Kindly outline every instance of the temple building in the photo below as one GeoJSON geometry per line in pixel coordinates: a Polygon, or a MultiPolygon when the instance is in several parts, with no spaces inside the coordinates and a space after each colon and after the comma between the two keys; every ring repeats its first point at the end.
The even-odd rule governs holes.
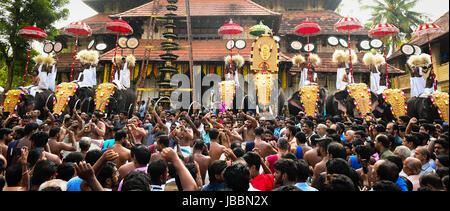
{"type": "MultiPolygon", "coordinates": [[[[442,16],[434,22],[442,27],[442,32],[430,35],[430,39],[432,50],[432,54],[431,52],[435,73],[436,73],[437,87],[438,90],[444,92],[449,92],[449,21],[449,11],[442,16]]],[[[409,57],[401,52],[401,50],[399,50],[394,53],[388,58],[388,62],[394,65],[395,67],[403,69],[409,71],[406,73],[394,78],[395,84],[396,86],[404,91],[407,97],[410,95],[410,78],[409,69],[406,64],[409,57]]],[[[426,36],[422,36],[418,37],[413,37],[408,43],[408,44],[420,46],[422,53],[430,54],[429,50],[428,41],[426,36]]]]}
{"type": "MultiPolygon", "coordinates": [[[[280,37],[280,62],[278,74],[285,96],[289,97],[298,90],[299,79],[298,68],[293,66],[291,60],[293,56],[299,53],[306,56],[307,52],[294,50],[291,46],[292,41],[299,41],[306,45],[306,38],[295,33],[294,29],[296,25],[305,20],[317,22],[321,28],[321,32],[310,38],[310,42],[316,46],[312,53],[318,54],[322,61],[320,65],[316,67],[320,86],[325,88],[332,93],[336,88],[336,74],[337,64],[332,63],[332,56],[336,48],[345,49],[341,46],[330,46],[327,42],[328,37],[333,36],[347,40],[347,33],[335,31],[334,25],[342,16],[334,12],[342,0],[202,0],[189,0],[190,8],[193,60],[194,66],[193,71],[199,71],[204,75],[211,73],[216,73],[224,79],[226,70],[224,66],[224,58],[230,53],[226,48],[226,44],[231,36],[218,34],[218,28],[231,20],[245,28],[243,33],[233,36],[233,40],[242,40],[246,41],[246,47],[240,50],[233,49],[233,54],[239,54],[244,57],[246,62],[239,72],[243,74],[246,80],[249,73],[252,42],[257,38],[249,34],[249,28],[261,22],[271,28],[274,35],[280,37]]],[[[111,60],[114,54],[114,34],[105,32],[105,27],[94,30],[93,24],[105,24],[111,19],[122,19],[128,22],[134,29],[134,34],[127,36],[138,38],[140,45],[135,49],[119,49],[118,54],[128,55],[133,54],[136,58],[136,66],[131,75],[132,79],[132,88],[136,89],[138,80],[143,70],[146,78],[144,86],[147,90],[140,99],[146,100],[148,96],[159,98],[158,83],[161,79],[159,68],[163,66],[164,62],[159,55],[166,53],[160,46],[168,40],[163,36],[166,31],[164,16],[171,11],[167,10],[168,0],[131,0],[127,1],[111,0],[82,0],[99,14],[83,20],[93,28],[93,35],[89,38],[83,38],[78,49],[86,49],[91,40],[100,40],[108,45],[107,49],[101,52],[100,63],[97,74],[99,83],[108,79],[111,72],[111,60]]],[[[179,73],[183,73],[189,76],[189,46],[187,30],[186,0],[178,0],[176,4],[177,8],[174,12],[175,24],[174,32],[179,49],[171,52],[179,57],[173,63],[179,73]]],[[[355,83],[363,82],[370,85],[369,69],[361,63],[364,54],[357,46],[360,41],[369,39],[368,34],[369,29],[365,28],[361,30],[351,32],[352,48],[357,50],[358,63],[353,66],[355,83]]],[[[66,56],[60,62],[58,70],[69,71],[72,57],[66,56]]],[[[388,70],[391,77],[405,73],[399,68],[389,65],[388,70]]],[[[66,41],[67,53],[72,52],[73,41],[66,41]]],[[[201,92],[210,88],[203,86],[201,92]]],[[[61,35],[65,40],[69,40],[66,35],[61,35]]],[[[60,81],[66,77],[58,77],[60,81]]]]}

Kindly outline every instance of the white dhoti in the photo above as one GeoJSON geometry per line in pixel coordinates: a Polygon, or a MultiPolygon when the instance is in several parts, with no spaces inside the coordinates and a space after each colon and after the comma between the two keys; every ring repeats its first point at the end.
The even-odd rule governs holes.
{"type": "Polygon", "coordinates": [[[312,84],[311,82],[308,78],[308,73],[309,75],[308,68],[304,68],[302,71],[300,76],[299,89],[303,88],[305,86],[317,84],[317,83],[314,82],[317,81],[317,73],[314,73],[312,77],[312,84]]]}
{"type": "Polygon", "coordinates": [[[424,93],[426,84],[425,80],[421,77],[411,77],[411,97],[417,97],[424,93]]]}
{"type": "Polygon", "coordinates": [[[120,77],[119,79],[121,84],[126,88],[130,88],[130,70],[128,68],[128,63],[125,63],[124,67],[121,71],[120,69],[120,77]]]}
{"type": "Polygon", "coordinates": [[[55,92],[55,86],[56,78],[57,74],[56,65],[54,65],[52,66],[52,70],[49,74],[48,72],[47,79],[47,83],[48,89],[49,89],[54,92],[55,92]]]}
{"type": "MultiPolygon", "coordinates": [[[[92,87],[96,85],[96,77],[95,79],[96,74],[94,70],[93,70],[91,66],[90,68],[84,70],[82,74],[83,75],[83,79],[80,83],[80,86],[87,87],[92,87]]],[[[81,75],[80,76],[78,80],[80,79],[81,75]]]]}
{"type": "Polygon", "coordinates": [[[377,67],[377,71],[376,73],[370,72],[370,79],[371,77],[370,87],[371,91],[376,92],[374,93],[378,92],[378,91],[380,87],[380,72],[379,74],[378,69],[377,67]]]}
{"type": "Polygon", "coordinates": [[[337,70],[336,87],[337,90],[344,90],[348,84],[348,82],[343,81],[343,78],[346,73],[346,72],[345,68],[338,68],[337,70]]]}

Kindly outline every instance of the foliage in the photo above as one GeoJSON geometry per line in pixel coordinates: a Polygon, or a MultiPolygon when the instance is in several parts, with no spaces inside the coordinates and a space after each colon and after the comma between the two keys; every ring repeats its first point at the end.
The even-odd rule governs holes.
{"type": "MultiPolygon", "coordinates": [[[[66,19],[69,13],[68,9],[62,8],[69,3],[69,0],[0,0],[0,67],[2,83],[6,82],[5,89],[15,88],[17,85],[21,85],[26,64],[26,60],[30,46],[30,41],[17,35],[18,31],[22,28],[28,26],[35,26],[41,28],[47,33],[48,37],[47,39],[52,40],[59,32],[52,24],[62,19],[66,19]],[[8,74],[4,74],[4,70],[8,74]],[[6,81],[4,78],[6,75],[6,81]]],[[[31,71],[34,65],[31,59],[29,69],[31,71]]],[[[33,55],[37,55],[35,51],[33,55]]]]}
{"type": "MultiPolygon", "coordinates": [[[[372,0],[376,5],[362,5],[360,9],[367,10],[371,10],[371,16],[373,16],[369,19],[370,23],[365,26],[372,26],[379,23],[390,23],[394,25],[400,29],[400,33],[406,33],[406,39],[410,39],[414,28],[424,23],[424,21],[428,21],[429,19],[426,15],[412,10],[416,5],[418,0],[372,0]]],[[[396,35],[394,38],[393,46],[394,44],[394,49],[398,49],[399,43],[404,40],[401,40],[399,35],[396,35]]],[[[362,0],[358,0],[361,5],[362,0]]]]}

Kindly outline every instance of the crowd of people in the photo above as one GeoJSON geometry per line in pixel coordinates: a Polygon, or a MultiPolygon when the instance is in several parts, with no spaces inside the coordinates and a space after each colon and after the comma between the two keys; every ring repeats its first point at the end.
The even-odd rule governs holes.
{"type": "Polygon", "coordinates": [[[396,123],[373,119],[351,118],[344,114],[330,117],[305,117],[304,113],[284,115],[269,119],[251,111],[228,112],[164,110],[159,106],[146,108],[142,101],[133,115],[128,116],[127,112],[109,116],[97,111],[91,114],[74,110],[72,115],[55,115],[46,109],[48,119],[39,120],[40,111],[36,110],[22,117],[15,114],[0,116],[0,190],[7,191],[439,191],[448,190],[449,142],[448,124],[441,121],[430,122],[402,115],[396,123]]]}

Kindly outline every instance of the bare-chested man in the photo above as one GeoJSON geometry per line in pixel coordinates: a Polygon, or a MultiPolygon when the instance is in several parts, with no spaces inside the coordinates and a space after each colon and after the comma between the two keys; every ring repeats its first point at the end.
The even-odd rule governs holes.
{"type": "Polygon", "coordinates": [[[242,127],[237,130],[238,134],[242,134],[242,139],[243,137],[244,142],[250,142],[254,140],[255,140],[255,136],[256,136],[254,131],[258,124],[257,120],[249,115],[246,114],[242,112],[238,115],[242,118],[243,118],[247,119],[242,127]]]}
{"type": "Polygon", "coordinates": [[[157,135],[155,138],[156,146],[156,148],[155,146],[157,152],[154,152],[151,156],[150,162],[157,160],[162,160],[163,158],[160,153],[165,148],[169,147],[169,136],[165,135],[157,135]]]}
{"type": "Polygon", "coordinates": [[[196,161],[198,164],[200,173],[202,180],[203,184],[210,162],[211,164],[211,158],[210,156],[206,156],[202,154],[205,151],[207,151],[207,147],[205,143],[201,140],[199,139],[194,140],[193,153],[187,160],[189,161],[190,160],[196,161]]]}
{"type": "Polygon", "coordinates": [[[270,144],[265,141],[261,140],[263,139],[261,138],[264,133],[264,129],[260,127],[258,127],[254,129],[255,136],[256,136],[254,140],[255,145],[254,148],[258,148],[259,150],[260,156],[264,158],[270,155],[276,154],[277,152],[277,151],[274,145],[270,144]]]}
{"type": "MultiPolygon", "coordinates": [[[[129,124],[131,129],[131,132],[134,136],[136,140],[136,143],[143,143],[143,141],[147,134],[147,132],[144,128],[138,127],[139,121],[140,120],[136,117],[133,117],[133,118],[129,120],[129,124]]],[[[128,130],[128,127],[124,127],[125,130],[128,130]]]]}
{"type": "Polygon", "coordinates": [[[220,159],[226,147],[217,143],[217,139],[218,139],[220,133],[218,129],[212,128],[209,133],[210,141],[210,145],[209,154],[211,158],[211,162],[220,159]]]}
{"type": "MultiPolygon", "coordinates": [[[[91,122],[86,125],[85,128],[85,132],[88,132],[91,139],[91,144],[93,144],[97,146],[101,149],[103,148],[104,137],[106,129],[106,127],[104,123],[100,120],[103,116],[104,115],[98,112],[94,112],[94,116],[93,114],[92,117],[91,122]]],[[[118,168],[121,166],[117,166],[118,168]]]]}
{"type": "Polygon", "coordinates": [[[123,130],[120,130],[116,132],[115,137],[115,141],[114,145],[109,148],[119,154],[119,156],[115,161],[117,168],[119,168],[123,165],[128,161],[130,162],[132,161],[131,157],[131,153],[130,150],[124,147],[127,143],[128,136],[127,131],[123,130]]]}
{"type": "Polygon", "coordinates": [[[60,132],[61,128],[57,127],[54,127],[50,129],[48,143],[50,150],[51,153],[56,155],[60,155],[62,150],[69,151],[76,151],[77,147],[74,133],[71,129],[67,130],[67,131],[69,135],[69,141],[73,144],[71,145],[59,141],[60,139],[60,132]]]}
{"type": "Polygon", "coordinates": [[[131,148],[132,156],[132,162],[123,165],[118,169],[119,173],[119,181],[121,181],[129,172],[137,170],[144,170],[146,171],[147,166],[151,157],[151,153],[149,148],[144,145],[140,144],[138,144],[131,148]]]}

